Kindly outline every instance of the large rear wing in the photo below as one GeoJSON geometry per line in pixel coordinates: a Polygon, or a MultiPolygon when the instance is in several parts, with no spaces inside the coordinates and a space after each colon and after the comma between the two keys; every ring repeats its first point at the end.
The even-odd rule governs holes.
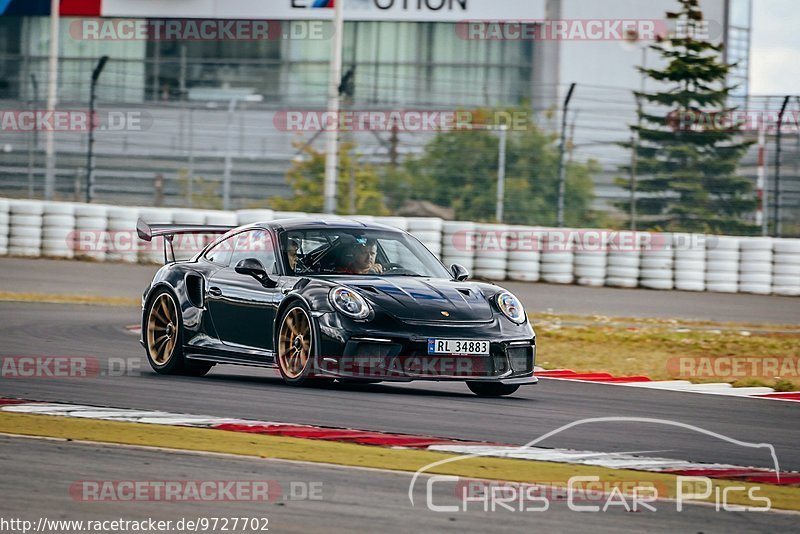
{"type": "Polygon", "coordinates": [[[167,255],[167,247],[168,245],[172,256],[172,262],[176,262],[173,244],[174,235],[193,234],[224,234],[236,228],[235,226],[209,225],[167,224],[148,224],[140,218],[137,222],[137,233],[139,238],[150,243],[155,238],[160,237],[164,237],[164,258],[165,264],[170,262],[167,255]]]}

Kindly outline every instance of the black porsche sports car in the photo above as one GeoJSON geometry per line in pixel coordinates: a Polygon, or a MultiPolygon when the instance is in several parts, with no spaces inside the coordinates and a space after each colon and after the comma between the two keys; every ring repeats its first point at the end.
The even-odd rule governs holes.
{"type": "Polygon", "coordinates": [[[408,233],[386,226],[361,222],[290,219],[231,228],[215,226],[150,225],[140,220],[136,230],[143,240],[163,239],[165,262],[143,294],[142,344],[156,373],[202,376],[217,364],[234,364],[277,368],[287,384],[298,385],[335,380],[359,382],[430,380],[464,381],[477,396],[512,395],[522,384],[534,384],[535,334],[517,297],[495,284],[468,282],[469,272],[457,264],[447,269],[421,242],[408,233]],[[190,259],[176,262],[174,245],[176,236],[221,234],[190,259]]]}

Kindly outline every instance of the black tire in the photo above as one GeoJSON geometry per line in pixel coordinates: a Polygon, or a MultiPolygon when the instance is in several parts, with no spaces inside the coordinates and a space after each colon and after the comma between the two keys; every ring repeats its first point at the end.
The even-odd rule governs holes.
{"type": "Polygon", "coordinates": [[[214,364],[210,363],[186,361],[183,351],[183,323],[178,300],[172,292],[166,288],[162,288],[155,291],[148,302],[143,322],[143,336],[148,361],[156,373],[167,375],[185,375],[198,377],[207,374],[214,364]]]}
{"type": "Polygon", "coordinates": [[[508,385],[499,383],[485,382],[467,382],[468,388],[475,394],[480,397],[498,397],[511,395],[519,389],[520,385],[508,385]]]}
{"type": "Polygon", "coordinates": [[[275,335],[275,352],[276,362],[280,373],[285,383],[294,386],[304,386],[323,385],[331,383],[333,379],[315,377],[313,372],[316,352],[316,334],[310,310],[302,301],[298,300],[289,305],[281,315],[275,335]]]}

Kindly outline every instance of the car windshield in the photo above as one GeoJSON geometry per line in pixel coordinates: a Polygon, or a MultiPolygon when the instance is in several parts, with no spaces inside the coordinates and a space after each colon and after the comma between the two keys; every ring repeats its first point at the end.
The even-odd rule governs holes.
{"type": "Polygon", "coordinates": [[[399,231],[324,228],[320,229],[289,231],[282,235],[281,242],[287,272],[298,275],[356,275],[411,276],[437,278],[451,278],[450,274],[431,252],[415,239],[399,231]]]}

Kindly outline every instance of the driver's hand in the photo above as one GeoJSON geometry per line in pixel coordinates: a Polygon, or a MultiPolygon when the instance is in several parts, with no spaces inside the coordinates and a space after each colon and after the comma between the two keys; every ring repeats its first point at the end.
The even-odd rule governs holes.
{"type": "Polygon", "coordinates": [[[382,274],[384,271],[383,267],[381,264],[377,264],[377,263],[373,265],[371,270],[375,273],[380,274],[382,274]]]}

